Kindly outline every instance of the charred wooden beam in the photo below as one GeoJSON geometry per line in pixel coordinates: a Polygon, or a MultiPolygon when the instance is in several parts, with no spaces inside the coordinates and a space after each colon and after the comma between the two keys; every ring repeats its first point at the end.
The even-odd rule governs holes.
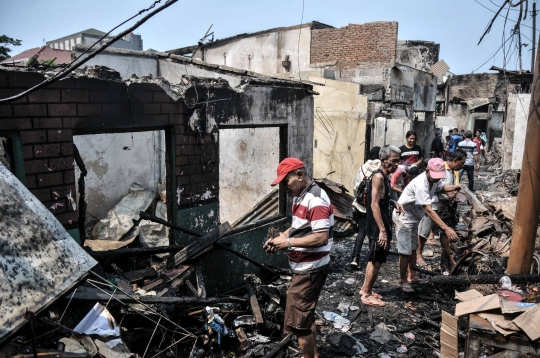
{"type": "Polygon", "coordinates": [[[153,215],[142,211],[141,212],[140,210],[139,215],[141,219],[147,220],[161,224],[166,226],[183,232],[190,235],[197,237],[202,237],[203,235],[194,231],[175,225],[153,215]]]}
{"type": "Polygon", "coordinates": [[[252,286],[248,283],[246,286],[250,303],[257,325],[261,325],[264,324],[264,319],[261,312],[259,303],[255,293],[252,286]]]}
{"type": "Polygon", "coordinates": [[[158,276],[158,272],[153,268],[151,267],[144,269],[138,270],[122,273],[123,277],[130,282],[134,282],[145,279],[154,278],[158,276]]]}
{"type": "Polygon", "coordinates": [[[88,252],[90,256],[97,260],[116,259],[121,259],[125,258],[134,257],[146,256],[163,253],[177,252],[180,251],[186,247],[185,245],[173,245],[169,246],[147,247],[143,248],[121,249],[110,251],[88,252]]]}
{"type": "MultiPolygon", "coordinates": [[[[448,285],[476,284],[495,284],[499,283],[500,278],[505,275],[483,275],[461,276],[448,276],[441,275],[430,278],[431,282],[435,284],[448,285]]],[[[512,283],[518,284],[533,283],[540,283],[540,274],[532,274],[530,275],[506,275],[511,278],[512,283]]]]}
{"type": "Polygon", "coordinates": [[[291,334],[289,334],[283,338],[277,345],[266,354],[263,358],[273,358],[284,346],[288,344],[291,338],[291,334]]]}
{"type": "MultiPolygon", "coordinates": [[[[232,296],[224,297],[209,297],[205,298],[193,297],[170,297],[148,296],[142,296],[135,299],[124,294],[108,294],[100,292],[75,292],[72,299],[82,301],[98,301],[105,302],[111,300],[111,295],[115,298],[120,300],[125,303],[136,303],[139,301],[148,304],[191,304],[195,303],[202,304],[211,304],[225,302],[230,302],[247,303],[246,298],[232,296]]],[[[71,295],[64,298],[67,299],[71,298],[71,295]]]]}
{"type": "MultiPolygon", "coordinates": [[[[232,230],[232,229],[228,222],[222,224],[216,229],[205,235],[182,250],[174,255],[174,261],[173,265],[176,266],[183,264],[187,261],[195,258],[204,252],[208,249],[212,247],[213,244],[226,234],[232,230]]],[[[163,272],[167,267],[167,262],[156,267],[158,272],[163,272]]]]}

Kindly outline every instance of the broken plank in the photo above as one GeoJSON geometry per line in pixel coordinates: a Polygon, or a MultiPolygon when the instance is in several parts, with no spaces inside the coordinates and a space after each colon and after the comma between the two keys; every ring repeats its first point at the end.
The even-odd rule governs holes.
{"type": "Polygon", "coordinates": [[[197,290],[193,285],[190,280],[185,280],[185,283],[188,288],[192,293],[195,297],[199,297],[197,290]]]}
{"type": "Polygon", "coordinates": [[[264,324],[264,319],[261,312],[258,300],[256,296],[252,286],[248,284],[245,286],[247,287],[248,295],[253,314],[254,314],[255,320],[258,325],[260,325],[264,324]]]}
{"type": "Polygon", "coordinates": [[[157,293],[157,296],[163,296],[169,292],[175,292],[178,287],[184,284],[185,280],[193,273],[194,269],[192,266],[187,266],[188,268],[180,275],[168,283],[168,284],[164,289],[157,293]]]}
{"type": "Polygon", "coordinates": [[[203,273],[203,266],[202,261],[199,260],[196,264],[196,269],[195,267],[196,275],[196,279],[198,296],[202,298],[206,297],[206,292],[203,273]]]}
{"type": "Polygon", "coordinates": [[[111,251],[93,252],[88,252],[90,256],[97,260],[113,259],[120,259],[124,258],[146,256],[158,254],[163,253],[178,252],[186,247],[185,245],[173,245],[169,246],[147,247],[144,248],[120,249],[111,251]]]}
{"type": "Polygon", "coordinates": [[[185,265],[178,268],[168,271],[161,275],[162,276],[153,280],[153,281],[142,287],[143,290],[148,291],[162,284],[173,280],[178,277],[182,274],[187,270],[188,270],[190,266],[185,265]]]}
{"type": "Polygon", "coordinates": [[[249,340],[245,332],[242,327],[240,327],[235,330],[235,331],[237,334],[238,339],[241,344],[241,349],[243,350],[247,350],[249,347],[249,340]]]}
{"type": "Polygon", "coordinates": [[[127,281],[131,282],[135,282],[141,280],[150,278],[150,279],[154,278],[158,276],[158,272],[153,268],[151,267],[149,268],[121,273],[123,274],[122,275],[127,281]]]}
{"type": "MultiPolygon", "coordinates": [[[[199,254],[211,246],[222,237],[231,231],[232,229],[228,222],[222,224],[216,229],[198,239],[194,242],[179,252],[174,255],[174,266],[180,265],[191,259],[195,258],[199,254]]],[[[157,269],[158,272],[163,272],[167,267],[167,262],[158,266],[157,269]]]]}
{"type": "Polygon", "coordinates": [[[488,211],[488,210],[480,201],[476,196],[476,195],[469,190],[467,186],[463,186],[461,190],[467,197],[469,200],[474,210],[478,213],[483,213],[488,211]]]}
{"type": "Polygon", "coordinates": [[[454,316],[444,311],[441,311],[442,321],[440,333],[441,358],[458,358],[459,353],[458,350],[458,319],[454,316]]]}
{"type": "MultiPolygon", "coordinates": [[[[111,296],[126,303],[135,303],[139,301],[148,304],[190,304],[194,303],[205,304],[210,304],[224,302],[234,302],[247,303],[247,299],[233,296],[223,297],[211,297],[207,298],[189,297],[173,297],[145,296],[141,296],[136,299],[124,294],[109,294],[98,292],[75,292],[72,299],[82,301],[95,301],[106,302],[110,300],[111,296]]],[[[67,299],[71,298],[71,295],[67,297],[67,299]]]]}
{"type": "Polygon", "coordinates": [[[291,338],[291,334],[287,334],[283,339],[283,340],[276,344],[273,349],[272,349],[262,358],[272,358],[286,345],[287,345],[291,338]]]}
{"type": "Polygon", "coordinates": [[[32,353],[19,354],[11,356],[2,356],[8,358],[32,358],[36,357],[41,358],[84,358],[88,357],[88,353],[75,353],[67,352],[56,350],[50,350],[46,351],[38,351],[36,355],[32,353]]]}

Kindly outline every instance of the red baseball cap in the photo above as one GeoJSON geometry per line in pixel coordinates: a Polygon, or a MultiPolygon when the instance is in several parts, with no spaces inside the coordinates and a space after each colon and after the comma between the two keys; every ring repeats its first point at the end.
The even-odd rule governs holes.
{"type": "Polygon", "coordinates": [[[294,170],[298,169],[305,168],[305,164],[298,159],[293,157],[289,157],[280,162],[277,168],[277,177],[271,184],[272,187],[280,183],[285,177],[288,173],[294,170]]]}
{"type": "Polygon", "coordinates": [[[433,158],[428,161],[428,167],[430,175],[433,179],[441,179],[445,178],[446,175],[444,161],[440,158],[433,158]]]}

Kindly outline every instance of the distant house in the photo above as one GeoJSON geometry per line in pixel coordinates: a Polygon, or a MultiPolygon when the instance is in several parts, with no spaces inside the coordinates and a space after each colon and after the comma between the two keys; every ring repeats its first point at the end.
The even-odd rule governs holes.
{"type": "MultiPolygon", "coordinates": [[[[106,35],[106,33],[96,29],[93,28],[82,31],[66,36],[53,40],[47,41],[46,45],[55,49],[72,50],[77,45],[91,45],[97,42],[106,35]]],[[[143,50],[142,36],[139,34],[130,33],[123,38],[113,43],[111,47],[121,48],[135,50],[143,50]]],[[[112,38],[112,36],[107,36],[102,41],[103,43],[112,38]]]]}
{"type": "Polygon", "coordinates": [[[71,62],[71,51],[54,49],[48,46],[42,46],[26,50],[17,55],[5,60],[0,63],[5,64],[13,64],[23,66],[25,66],[32,57],[37,56],[38,63],[40,62],[54,59],[54,62],[59,65],[69,63],[71,62]]]}

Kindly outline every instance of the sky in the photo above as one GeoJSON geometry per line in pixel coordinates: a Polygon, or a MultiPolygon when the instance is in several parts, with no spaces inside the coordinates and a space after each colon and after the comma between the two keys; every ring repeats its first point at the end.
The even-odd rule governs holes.
{"type": "MultiPolygon", "coordinates": [[[[317,21],[336,27],[375,21],[398,21],[398,40],[422,40],[440,43],[440,58],[445,60],[454,74],[487,72],[492,65],[504,67],[504,58],[502,44],[510,35],[514,23],[509,21],[504,28],[504,17],[498,17],[490,32],[478,46],[477,44],[487,25],[503,0],[338,0],[331,1],[313,0],[216,0],[194,1],[180,0],[139,27],[135,32],[142,35],[144,50],[149,48],[164,51],[196,44],[211,25],[216,39],[283,26],[291,26],[312,21],[317,21]]],[[[40,46],[48,41],[91,28],[107,32],[125,20],[153,4],[153,0],[0,0],[0,34],[22,40],[22,46],[12,48],[11,56],[27,49],[40,46]]],[[[530,69],[531,58],[532,28],[521,26],[522,43],[529,45],[522,49],[523,69],[530,69]]],[[[505,44],[507,69],[518,69],[517,35],[505,44]]],[[[112,33],[117,33],[133,24],[142,17],[138,17],[112,33]]],[[[518,12],[510,9],[508,19],[515,20],[518,16],[518,12]]],[[[532,26],[532,19],[528,15],[523,25],[532,26]]],[[[158,7],[167,0],[162,0],[158,7]]],[[[506,15],[506,8],[501,14],[506,15]]]]}

